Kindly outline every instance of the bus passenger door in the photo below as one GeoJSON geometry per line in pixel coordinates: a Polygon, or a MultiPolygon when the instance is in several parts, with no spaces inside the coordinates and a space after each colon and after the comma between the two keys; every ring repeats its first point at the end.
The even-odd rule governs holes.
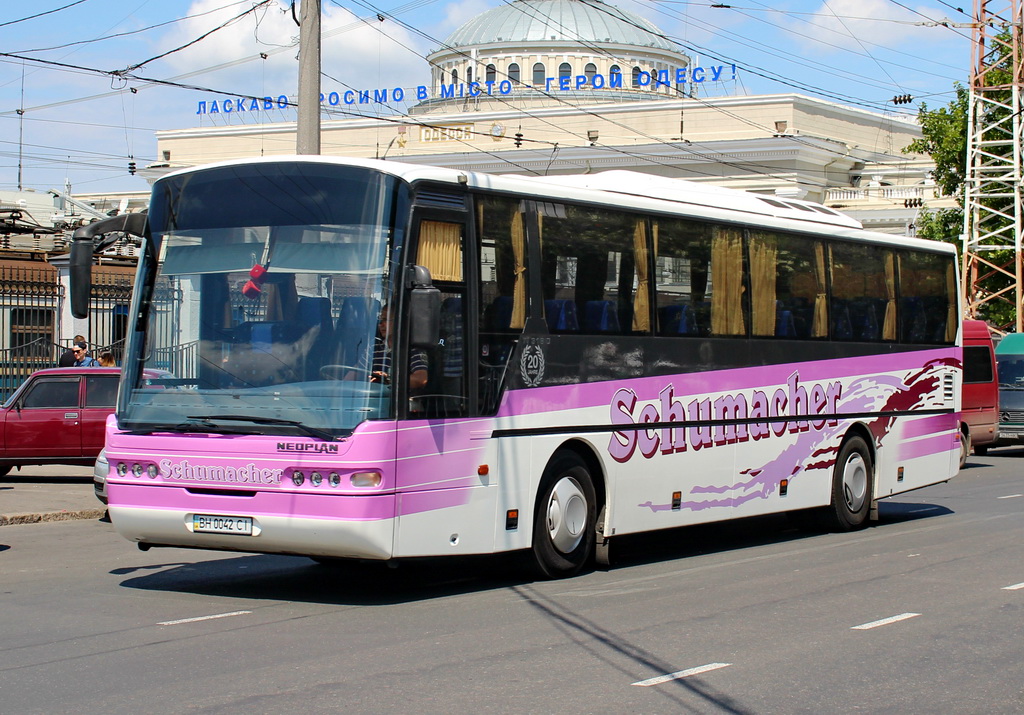
{"type": "Polygon", "coordinates": [[[484,446],[489,441],[476,438],[480,427],[470,419],[474,412],[476,335],[475,324],[466,317],[474,314],[477,298],[465,276],[475,251],[469,239],[468,212],[459,216],[451,210],[419,209],[414,217],[410,263],[428,268],[434,286],[441,292],[440,334],[437,345],[428,350],[412,349],[409,354],[410,370],[426,362],[428,377],[426,386],[408,386],[408,420],[400,422],[399,449],[396,471],[398,521],[395,556],[409,556],[490,552],[493,542],[493,490],[486,474],[481,474],[484,446]]]}

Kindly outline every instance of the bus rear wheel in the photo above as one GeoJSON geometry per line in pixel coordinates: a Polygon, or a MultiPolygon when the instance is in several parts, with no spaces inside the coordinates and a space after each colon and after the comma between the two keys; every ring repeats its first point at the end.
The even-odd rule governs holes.
{"type": "Polygon", "coordinates": [[[846,440],[841,447],[833,475],[832,502],[828,510],[828,521],[830,527],[838,531],[850,531],[864,526],[867,520],[872,499],[873,465],[870,451],[867,444],[863,438],[855,435],[846,440]]]}
{"type": "Polygon", "coordinates": [[[960,445],[959,468],[963,469],[965,465],[972,448],[972,443],[969,431],[965,426],[960,432],[960,445]]]}
{"type": "Polygon", "coordinates": [[[532,553],[536,568],[546,578],[564,578],[577,574],[587,563],[592,553],[595,539],[596,507],[595,491],[589,471],[580,456],[570,452],[558,452],[550,461],[542,477],[535,509],[532,553]]]}

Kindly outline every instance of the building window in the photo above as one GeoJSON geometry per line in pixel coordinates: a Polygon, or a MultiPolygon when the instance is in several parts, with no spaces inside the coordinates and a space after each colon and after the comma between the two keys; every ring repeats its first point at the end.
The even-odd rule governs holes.
{"type": "Polygon", "coordinates": [[[597,69],[595,63],[588,63],[585,67],[584,73],[586,77],[589,84],[592,84],[595,77],[597,73],[597,69]]]}
{"type": "Polygon", "coordinates": [[[486,82],[491,83],[495,82],[496,78],[496,67],[492,64],[488,64],[486,67],[486,72],[485,76],[486,82]]]}
{"type": "Polygon", "coordinates": [[[572,75],[572,66],[568,63],[562,63],[559,67],[559,78],[570,78],[572,75]]]}
{"type": "Polygon", "coordinates": [[[20,357],[27,356],[43,356],[52,354],[52,349],[54,318],[54,310],[49,308],[13,308],[11,312],[10,345],[16,355],[20,357]]]}
{"type": "Polygon", "coordinates": [[[458,70],[456,69],[452,71],[452,84],[458,84],[459,82],[459,77],[458,70]]]}
{"type": "Polygon", "coordinates": [[[516,63],[511,63],[508,68],[508,77],[512,83],[518,84],[521,80],[520,77],[520,66],[516,63]]]}
{"type": "Polygon", "coordinates": [[[472,66],[467,68],[466,76],[466,80],[467,84],[472,83],[473,81],[473,70],[472,66]]]}
{"type": "Polygon", "coordinates": [[[634,66],[632,70],[632,88],[640,88],[640,80],[641,68],[638,66],[634,66]]]}
{"type": "MultiPolygon", "coordinates": [[[[621,74],[622,74],[621,69],[618,65],[612,65],[609,70],[609,74],[610,78],[615,75],[619,75],[617,79],[620,83],[622,79],[621,74]]],[[[613,85],[613,82],[608,83],[613,85]]]]}
{"type": "Polygon", "coordinates": [[[533,69],[533,85],[543,87],[545,83],[546,72],[544,64],[539,62],[534,64],[533,69]]]}

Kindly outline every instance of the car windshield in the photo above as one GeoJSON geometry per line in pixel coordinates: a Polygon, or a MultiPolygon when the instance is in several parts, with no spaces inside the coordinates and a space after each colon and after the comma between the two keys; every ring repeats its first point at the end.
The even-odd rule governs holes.
{"type": "Polygon", "coordinates": [[[1024,355],[996,355],[997,367],[998,379],[1000,387],[1012,389],[1024,389],[1024,355]]]}
{"type": "Polygon", "coordinates": [[[126,366],[126,383],[118,413],[122,429],[297,434],[328,438],[346,433],[362,420],[392,415],[390,387],[367,380],[381,306],[387,302],[390,278],[402,235],[393,218],[404,195],[396,179],[369,170],[323,164],[282,162],[231,166],[170,177],[155,184],[149,222],[151,237],[141,262],[136,314],[138,321],[126,366]]]}

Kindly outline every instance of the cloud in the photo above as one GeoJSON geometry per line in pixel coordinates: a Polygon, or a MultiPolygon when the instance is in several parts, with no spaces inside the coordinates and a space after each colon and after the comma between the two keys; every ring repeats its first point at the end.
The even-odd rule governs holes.
{"type": "MultiPolygon", "coordinates": [[[[295,95],[297,89],[299,28],[293,19],[289,5],[282,0],[275,0],[194,44],[171,54],[158,62],[176,76],[188,76],[191,83],[232,92],[262,96],[295,95]]],[[[424,60],[418,56],[420,41],[407,30],[391,20],[379,21],[376,17],[362,18],[339,6],[325,5],[321,21],[322,41],[321,61],[322,71],[334,79],[322,78],[322,86],[339,83],[354,88],[394,87],[416,84],[411,78],[418,75],[420,83],[430,77],[424,60]]],[[[243,2],[179,23],[159,41],[162,53],[181,47],[235,16],[246,6],[243,2]]],[[[224,0],[199,0],[191,5],[187,14],[196,15],[222,6],[224,0]]],[[[148,67],[138,70],[139,74],[154,74],[148,67]]]]}
{"type": "Polygon", "coordinates": [[[785,26],[795,34],[797,42],[820,53],[827,54],[849,49],[862,53],[861,42],[869,49],[880,47],[903,48],[946,41],[948,31],[922,26],[928,16],[937,18],[934,8],[927,8],[917,12],[884,0],[828,0],[813,10],[813,15],[799,15],[786,22],[785,26]]]}

